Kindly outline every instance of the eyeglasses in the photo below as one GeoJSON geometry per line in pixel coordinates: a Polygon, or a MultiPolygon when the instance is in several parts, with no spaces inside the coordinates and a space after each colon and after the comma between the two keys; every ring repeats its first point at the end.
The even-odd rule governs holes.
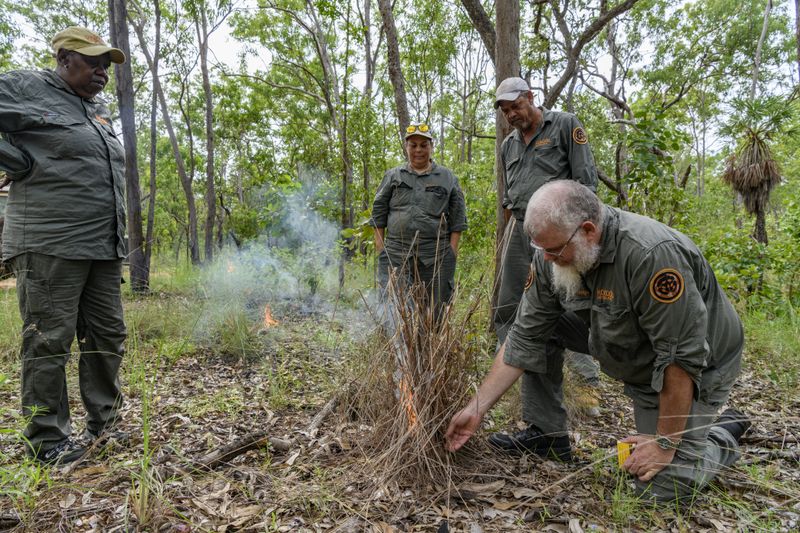
{"type": "Polygon", "coordinates": [[[429,132],[429,127],[427,124],[423,124],[415,125],[411,124],[413,125],[409,125],[406,129],[407,134],[411,134],[417,132],[425,133],[429,132]]]}
{"type": "Polygon", "coordinates": [[[578,231],[582,226],[582,224],[575,229],[567,241],[560,247],[548,248],[544,248],[534,243],[532,239],[530,242],[531,246],[535,249],[552,256],[557,259],[560,258],[578,231]]]}

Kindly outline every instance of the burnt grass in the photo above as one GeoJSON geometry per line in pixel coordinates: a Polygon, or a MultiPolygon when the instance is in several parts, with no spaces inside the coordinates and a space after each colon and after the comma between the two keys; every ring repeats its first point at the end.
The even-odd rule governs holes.
{"type": "MultiPolygon", "coordinates": [[[[746,368],[732,395],[731,405],[746,411],[755,421],[743,448],[743,458],[686,507],[653,507],[635,500],[616,464],[615,441],[632,431],[632,411],[618,384],[603,380],[600,417],[586,418],[576,411],[572,424],[576,461],[566,465],[531,457],[509,458],[479,447],[446,485],[380,483],[384,476],[373,470],[373,457],[381,451],[367,448],[371,428],[345,406],[346,382],[353,379],[351,358],[360,356],[358,343],[350,342],[353,323],[287,307],[275,312],[279,325],[253,334],[259,348],[246,358],[220,353],[211,346],[201,346],[174,359],[145,349],[125,363],[123,379],[127,399],[121,428],[131,435],[126,443],[111,443],[93,450],[78,464],[38,472],[23,456],[19,436],[17,368],[2,389],[2,492],[0,496],[0,531],[341,531],[566,531],[792,531],[800,527],[800,475],[798,471],[798,393],[790,395],[746,368]],[[255,431],[264,437],[257,448],[232,456],[213,468],[198,464],[198,459],[255,431]],[[333,397],[339,399],[336,408],[309,432],[313,420],[333,397]],[[280,441],[289,445],[280,449],[273,444],[280,441]]],[[[69,383],[75,430],[82,430],[82,412],[72,358],[69,383]]],[[[490,420],[481,437],[496,429],[495,423],[490,420]]],[[[502,406],[513,412],[513,394],[502,406]]]]}

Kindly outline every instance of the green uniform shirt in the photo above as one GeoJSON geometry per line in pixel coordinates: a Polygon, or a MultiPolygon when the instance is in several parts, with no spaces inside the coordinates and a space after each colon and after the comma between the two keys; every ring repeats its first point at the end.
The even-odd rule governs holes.
{"type": "Polygon", "coordinates": [[[399,166],[387,171],[374,199],[372,213],[372,225],[378,228],[386,228],[385,243],[387,252],[401,256],[414,255],[424,264],[432,264],[437,255],[437,244],[439,258],[449,244],[450,232],[461,232],[467,229],[465,200],[457,179],[449,169],[433,163],[431,170],[425,174],[419,175],[409,169],[408,165],[399,166]]]}
{"type": "Polygon", "coordinates": [[[3,234],[3,258],[8,259],[25,252],[35,252],[70,259],[117,259],[125,256],[125,219],[124,150],[113,129],[109,109],[99,99],[83,100],[54,71],[42,71],[15,71],[0,75],[0,166],[12,180],[3,234]]]}
{"type": "Polygon", "coordinates": [[[595,192],[598,180],[594,161],[585,132],[579,120],[572,114],[540,108],[542,112],[542,122],[537,132],[530,142],[526,145],[521,133],[515,129],[506,137],[501,147],[501,157],[505,170],[505,193],[503,199],[503,207],[510,209],[519,221],[523,221],[528,201],[535,191],[549,181],[561,179],[571,179],[580,182],[595,192]]]}
{"type": "Polygon", "coordinates": [[[697,399],[713,405],[724,401],[739,371],[744,337],[740,320],[718,283],[711,268],[699,250],[688,237],[654,220],[606,206],[598,265],[584,276],[584,285],[575,298],[566,300],[555,293],[552,287],[552,269],[540,253],[535,253],[530,279],[515,322],[508,335],[504,361],[513,366],[536,372],[545,371],[545,343],[550,339],[557,320],[564,311],[573,311],[588,323],[590,331],[589,348],[607,374],[643,391],[660,392],[665,368],[673,362],[686,371],[695,382],[697,399]]]}

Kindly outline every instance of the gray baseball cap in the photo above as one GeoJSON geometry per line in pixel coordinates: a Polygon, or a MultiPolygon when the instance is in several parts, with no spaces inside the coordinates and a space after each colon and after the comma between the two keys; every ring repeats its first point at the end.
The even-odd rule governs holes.
{"type": "Polygon", "coordinates": [[[528,84],[524,79],[517,77],[510,77],[502,81],[496,89],[496,96],[494,105],[495,109],[499,106],[501,101],[513,101],[520,97],[522,93],[526,93],[530,91],[530,88],[528,84]]]}

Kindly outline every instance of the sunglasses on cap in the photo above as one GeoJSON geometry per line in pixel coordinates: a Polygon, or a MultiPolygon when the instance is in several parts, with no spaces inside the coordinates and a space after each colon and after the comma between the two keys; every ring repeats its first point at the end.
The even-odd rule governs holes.
{"type": "Polygon", "coordinates": [[[417,125],[409,125],[406,129],[406,133],[409,134],[416,133],[414,132],[428,133],[430,128],[427,124],[421,124],[417,125]]]}

